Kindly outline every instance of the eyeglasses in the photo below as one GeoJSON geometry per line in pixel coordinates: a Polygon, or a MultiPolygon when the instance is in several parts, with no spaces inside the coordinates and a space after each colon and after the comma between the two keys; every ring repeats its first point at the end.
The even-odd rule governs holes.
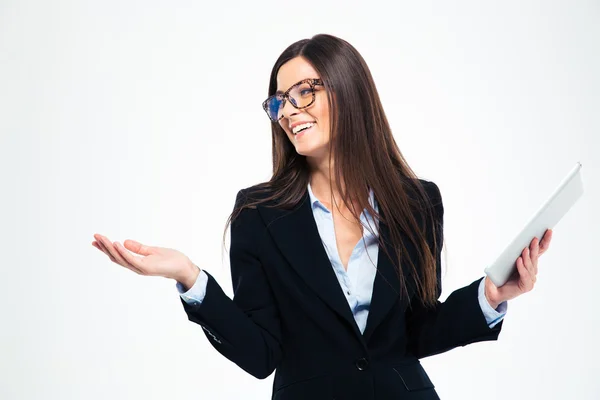
{"type": "Polygon", "coordinates": [[[262,104],[263,108],[272,122],[277,122],[283,118],[283,110],[287,98],[296,109],[303,109],[308,107],[314,103],[315,99],[315,86],[324,86],[322,80],[310,78],[298,82],[292,86],[284,93],[276,93],[265,100],[262,104]]]}

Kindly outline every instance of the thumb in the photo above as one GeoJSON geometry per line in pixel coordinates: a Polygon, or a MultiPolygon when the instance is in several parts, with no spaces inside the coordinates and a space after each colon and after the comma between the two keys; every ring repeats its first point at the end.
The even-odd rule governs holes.
{"type": "Polygon", "coordinates": [[[123,242],[123,246],[127,249],[135,253],[145,256],[152,254],[152,247],[148,246],[146,246],[136,241],[127,239],[123,242]]]}

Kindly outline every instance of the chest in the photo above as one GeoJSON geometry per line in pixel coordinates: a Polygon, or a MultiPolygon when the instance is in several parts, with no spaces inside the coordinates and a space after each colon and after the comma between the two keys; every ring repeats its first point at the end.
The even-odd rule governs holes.
{"type": "Polygon", "coordinates": [[[347,270],[349,259],[357,243],[362,239],[363,233],[363,229],[361,224],[355,221],[352,215],[348,213],[347,215],[339,213],[333,213],[333,219],[336,243],[338,253],[344,269],[347,270]]]}

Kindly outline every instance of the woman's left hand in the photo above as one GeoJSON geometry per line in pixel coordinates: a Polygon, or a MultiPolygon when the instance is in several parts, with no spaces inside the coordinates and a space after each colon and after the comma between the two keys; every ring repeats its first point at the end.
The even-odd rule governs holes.
{"type": "Polygon", "coordinates": [[[538,271],[538,258],[548,250],[552,236],[552,230],[548,229],[545,233],[540,243],[535,237],[529,246],[524,249],[521,256],[516,260],[517,269],[506,283],[500,287],[496,287],[492,281],[487,276],[485,283],[485,294],[488,301],[491,306],[496,309],[500,303],[515,298],[524,293],[531,291],[535,284],[538,271]]]}

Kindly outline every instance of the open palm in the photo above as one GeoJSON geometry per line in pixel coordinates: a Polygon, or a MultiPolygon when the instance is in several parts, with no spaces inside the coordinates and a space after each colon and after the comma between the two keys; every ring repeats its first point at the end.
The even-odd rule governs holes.
{"type": "Polygon", "coordinates": [[[133,240],[125,240],[122,246],[119,242],[112,242],[106,237],[96,233],[92,245],[104,253],[114,262],[141,275],[152,276],[162,276],[168,278],[177,279],[183,275],[189,269],[192,264],[191,260],[182,253],[174,249],[152,246],[147,246],[133,240]]]}

